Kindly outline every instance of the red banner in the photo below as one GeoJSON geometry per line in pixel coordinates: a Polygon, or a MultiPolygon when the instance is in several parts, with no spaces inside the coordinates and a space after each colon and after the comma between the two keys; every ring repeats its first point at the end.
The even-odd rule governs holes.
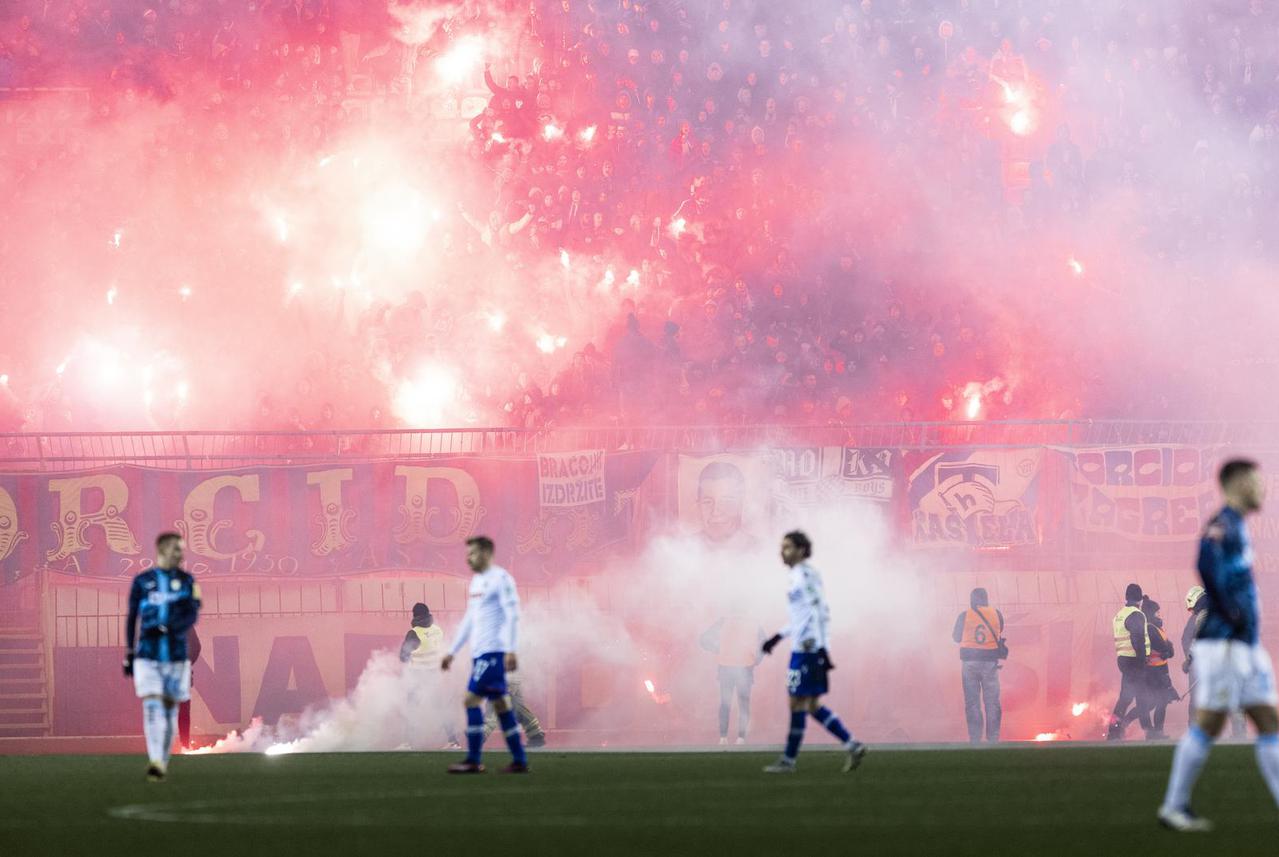
{"type": "Polygon", "coordinates": [[[239,576],[319,576],[392,569],[439,570],[458,566],[460,545],[470,536],[484,533],[497,541],[501,558],[516,574],[527,579],[557,575],[631,534],[636,515],[636,494],[653,468],[657,453],[595,454],[592,501],[566,506],[539,503],[539,472],[535,459],[460,458],[244,469],[224,472],[171,471],[122,467],[85,473],[0,475],[0,576],[8,580],[39,567],[97,577],[131,577],[151,563],[150,542],[159,531],[176,530],[186,538],[189,568],[198,575],[239,576]]]}

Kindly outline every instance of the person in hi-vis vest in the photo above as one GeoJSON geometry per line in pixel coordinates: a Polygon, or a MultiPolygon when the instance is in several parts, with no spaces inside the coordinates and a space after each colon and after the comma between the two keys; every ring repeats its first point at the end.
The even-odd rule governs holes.
{"type": "Polygon", "coordinates": [[[983,588],[975,588],[970,595],[970,608],[958,615],[953,632],[953,639],[959,646],[966,719],[969,738],[972,743],[980,743],[984,734],[987,741],[998,742],[1002,716],[999,675],[1000,643],[1004,628],[1004,618],[1001,612],[989,606],[988,592],[983,588]]]}
{"type": "MultiPolygon", "coordinates": [[[[435,718],[422,716],[439,708],[437,697],[444,689],[438,678],[438,669],[445,647],[443,630],[435,622],[427,604],[417,602],[412,609],[412,624],[401,645],[398,659],[409,667],[408,686],[408,720],[406,724],[407,746],[422,749],[429,744],[429,736],[423,733],[424,722],[435,718]]],[[[442,729],[445,749],[460,747],[459,736],[455,725],[447,715],[442,715],[442,729]]]]}
{"type": "Polygon", "coordinates": [[[1121,681],[1120,694],[1112,713],[1112,719],[1107,735],[1107,740],[1122,740],[1133,713],[1149,737],[1153,731],[1148,710],[1145,706],[1148,664],[1151,649],[1146,617],[1141,608],[1143,594],[1139,584],[1130,583],[1125,590],[1125,606],[1118,611],[1111,623],[1121,681]]]}

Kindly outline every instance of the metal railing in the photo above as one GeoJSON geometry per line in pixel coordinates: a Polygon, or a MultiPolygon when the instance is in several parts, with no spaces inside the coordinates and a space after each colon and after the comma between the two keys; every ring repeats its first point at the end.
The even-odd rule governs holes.
{"type": "Polygon", "coordinates": [[[217,431],[163,432],[81,432],[0,435],[0,468],[10,471],[64,471],[123,464],[178,469],[207,469],[314,461],[402,459],[454,456],[526,456],[538,453],[581,449],[678,451],[699,454],[767,447],[806,446],[850,446],[922,450],[964,446],[999,447],[1170,444],[1245,447],[1253,451],[1279,450],[1279,423],[1240,423],[1220,421],[1055,420],[889,423],[864,423],[817,426],[771,425],[739,426],[663,426],[529,429],[485,428],[227,432],[217,431]]]}

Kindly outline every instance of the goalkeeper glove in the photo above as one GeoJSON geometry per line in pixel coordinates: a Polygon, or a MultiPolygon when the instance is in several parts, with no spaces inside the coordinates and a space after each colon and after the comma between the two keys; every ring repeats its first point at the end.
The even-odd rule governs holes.
{"type": "Polygon", "coordinates": [[[818,661],[826,671],[829,671],[835,669],[835,665],[831,662],[827,649],[823,647],[817,651],[818,661]]]}
{"type": "Polygon", "coordinates": [[[775,634],[763,643],[762,650],[765,654],[771,654],[772,650],[780,643],[783,638],[781,634],[775,634]]]}

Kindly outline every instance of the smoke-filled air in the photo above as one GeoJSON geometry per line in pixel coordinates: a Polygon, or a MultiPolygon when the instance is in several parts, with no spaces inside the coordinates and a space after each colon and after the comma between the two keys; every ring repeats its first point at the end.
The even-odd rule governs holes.
{"type": "MultiPolygon", "coordinates": [[[[1085,436],[1091,422],[1277,421],[1279,244],[1279,11],[1274,0],[529,0],[6,0],[0,13],[0,426],[0,493],[0,582],[50,576],[45,634],[83,676],[118,657],[126,580],[146,568],[155,532],[176,528],[204,594],[191,747],[274,753],[433,748],[464,743],[467,653],[450,672],[413,653],[412,604],[425,602],[447,648],[466,610],[466,537],[490,534],[521,595],[518,709],[524,734],[564,747],[677,747],[783,739],[790,640],[766,657],[760,646],[787,624],[787,572],[779,553],[785,531],[806,531],[831,609],[832,706],[870,742],[972,740],[958,645],[991,651],[1001,639],[1003,739],[1099,739],[1120,720],[1112,619],[1131,580],[1156,599],[1180,653],[1196,538],[1219,504],[1214,478],[1228,434],[1085,436]],[[325,436],[479,428],[447,461],[404,459],[325,436]],[[146,437],[281,432],[270,454],[203,458],[190,445],[149,454],[146,437]],[[138,447],[104,445],[53,468],[59,434],[138,432],[138,447]],[[673,425],[685,430],[645,445],[625,432],[673,425]],[[982,433],[1025,422],[1062,432],[982,433]],[[1007,628],[982,629],[983,605],[1007,628]],[[83,470],[65,481],[35,470],[83,470]]],[[[136,726],[136,703],[125,686],[116,727],[87,722],[86,705],[64,701],[49,729],[112,735],[136,726]]],[[[1187,680],[1173,667],[1168,728],[1184,726],[1187,680]]],[[[1259,568],[1279,569],[1279,528],[1263,523],[1259,568]]]]}

